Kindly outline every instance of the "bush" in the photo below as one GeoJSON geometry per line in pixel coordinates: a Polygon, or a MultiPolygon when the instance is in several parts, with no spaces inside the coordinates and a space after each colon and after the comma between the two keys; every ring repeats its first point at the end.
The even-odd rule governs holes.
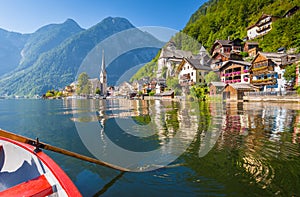
{"type": "Polygon", "coordinates": [[[46,95],[46,97],[53,97],[54,96],[53,93],[49,92],[47,92],[46,95]]]}

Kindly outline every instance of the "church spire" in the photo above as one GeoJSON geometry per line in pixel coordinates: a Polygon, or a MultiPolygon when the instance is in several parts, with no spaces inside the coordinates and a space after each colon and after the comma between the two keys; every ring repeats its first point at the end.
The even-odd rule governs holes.
{"type": "Polygon", "coordinates": [[[104,50],[102,50],[102,59],[101,72],[106,72],[105,69],[105,61],[104,50]]]}
{"type": "Polygon", "coordinates": [[[102,61],[100,75],[100,80],[101,94],[104,96],[108,95],[107,94],[107,79],[105,67],[105,62],[104,49],[102,52],[102,61]]]}

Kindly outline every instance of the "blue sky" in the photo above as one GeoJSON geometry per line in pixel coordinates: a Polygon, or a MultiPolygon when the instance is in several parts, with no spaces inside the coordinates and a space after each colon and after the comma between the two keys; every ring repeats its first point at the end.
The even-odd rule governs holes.
{"type": "Polygon", "coordinates": [[[0,28],[12,31],[24,33],[32,33],[42,26],[51,23],[62,23],[68,18],[73,18],[82,28],[88,28],[96,24],[106,17],[111,16],[115,17],[117,16],[126,18],[134,25],[138,27],[143,26],[161,26],[178,30],[183,29],[190,17],[206,0],[0,0],[0,28]]]}

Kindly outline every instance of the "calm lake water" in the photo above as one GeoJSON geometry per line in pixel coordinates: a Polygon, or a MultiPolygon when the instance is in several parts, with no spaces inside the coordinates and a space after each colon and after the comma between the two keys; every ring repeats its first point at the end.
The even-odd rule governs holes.
{"type": "MultiPolygon", "coordinates": [[[[296,104],[248,103],[224,103],[220,102],[196,103],[175,102],[171,101],[107,100],[0,100],[0,128],[32,138],[39,137],[40,141],[89,156],[93,156],[90,152],[91,147],[98,147],[100,157],[118,163],[123,157],[108,147],[108,141],[112,142],[123,149],[145,154],[154,150],[161,150],[162,157],[173,161],[166,167],[144,172],[128,172],[124,173],[111,169],[52,152],[46,151],[66,172],[84,196],[233,196],[300,196],[300,106],[296,104]],[[91,143],[87,145],[84,138],[85,132],[94,136],[91,143]],[[97,131],[89,131],[91,127],[100,129],[97,131]],[[95,125],[86,127],[82,128],[82,124],[95,125]],[[177,158],[180,151],[184,152],[177,158]]],[[[139,169],[140,165],[152,169],[148,159],[145,163],[135,163],[131,165],[135,169],[139,169]]],[[[151,158],[155,164],[157,158],[151,158]]]]}

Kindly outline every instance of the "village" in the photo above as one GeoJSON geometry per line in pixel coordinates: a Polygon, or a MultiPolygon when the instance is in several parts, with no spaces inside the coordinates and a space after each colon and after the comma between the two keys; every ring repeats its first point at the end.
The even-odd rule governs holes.
{"type": "MultiPolygon", "coordinates": [[[[251,40],[264,36],[272,29],[272,23],[279,18],[266,14],[262,14],[258,21],[247,29],[247,38],[239,39],[241,38],[222,40],[216,40],[211,48],[210,53],[202,46],[198,54],[194,54],[190,51],[178,50],[173,42],[169,41],[161,51],[160,55],[157,62],[158,69],[156,74],[156,78],[144,77],[142,79],[131,82],[124,82],[115,87],[107,86],[107,78],[105,69],[104,54],[102,60],[100,79],[89,79],[91,85],[90,98],[99,98],[95,97],[96,93],[105,97],[122,97],[134,99],[151,99],[155,98],[168,99],[186,97],[189,93],[189,89],[193,86],[199,84],[205,84],[208,88],[210,97],[218,95],[225,100],[248,100],[252,98],[257,100],[258,96],[292,96],[292,100],[299,100],[295,90],[299,85],[299,75],[300,53],[296,53],[296,49],[291,49],[287,50],[283,47],[279,48],[277,52],[263,52],[258,43],[251,40]],[[295,74],[295,80],[286,80],[284,76],[285,68],[291,65],[296,65],[295,74]],[[168,77],[172,77],[178,79],[178,85],[183,90],[178,93],[168,86],[166,82],[168,77]],[[215,73],[219,80],[207,82],[204,77],[211,72],[215,73]]],[[[76,92],[76,82],[65,88],[63,94],[73,97],[76,92]]],[[[300,9],[296,6],[289,11],[282,17],[289,17],[300,9]]],[[[274,99],[278,100],[278,97],[274,99]]]]}

